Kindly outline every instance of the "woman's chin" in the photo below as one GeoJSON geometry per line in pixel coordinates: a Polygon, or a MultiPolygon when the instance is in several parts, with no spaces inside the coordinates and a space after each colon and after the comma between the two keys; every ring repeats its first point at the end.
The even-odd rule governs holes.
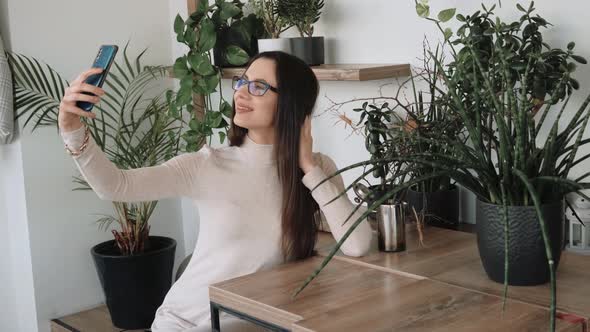
{"type": "Polygon", "coordinates": [[[243,117],[242,119],[242,114],[237,113],[234,117],[233,121],[237,126],[248,129],[249,128],[248,121],[244,121],[243,117]]]}

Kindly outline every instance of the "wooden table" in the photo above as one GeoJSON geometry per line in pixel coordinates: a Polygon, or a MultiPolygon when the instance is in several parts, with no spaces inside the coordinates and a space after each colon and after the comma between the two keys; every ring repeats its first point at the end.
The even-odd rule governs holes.
{"type": "MultiPolygon", "coordinates": [[[[369,255],[359,258],[337,255],[312,283],[294,299],[290,297],[302,283],[323,261],[323,256],[315,257],[211,285],[209,290],[212,307],[212,327],[219,331],[218,310],[226,311],[276,331],[457,331],[540,331],[548,329],[549,310],[538,302],[529,302],[515,298],[507,300],[507,310],[502,313],[502,298],[491,292],[468,288],[463,285],[435,279],[435,277],[463,267],[472,258],[460,253],[470,247],[473,235],[447,230],[429,229],[425,238],[426,247],[422,248],[412,243],[413,235],[408,236],[408,250],[401,253],[380,253],[375,246],[369,255]]],[[[321,254],[325,254],[335,242],[330,233],[323,233],[320,237],[317,247],[321,254]]],[[[582,331],[582,324],[557,320],[557,331],[582,331]]],[[[572,301],[571,306],[585,307],[572,301]]]]}
{"type": "MultiPolygon", "coordinates": [[[[441,282],[488,294],[499,296],[503,295],[503,285],[492,281],[486,275],[479,256],[475,234],[453,231],[435,227],[425,228],[424,241],[424,246],[419,245],[418,234],[414,228],[407,231],[407,250],[396,255],[386,253],[378,251],[376,235],[374,237],[370,254],[363,257],[350,257],[338,252],[334,259],[341,260],[408,276],[422,277],[441,282]]],[[[563,251],[557,273],[557,306],[559,311],[576,315],[584,318],[588,322],[590,318],[590,256],[563,251]]],[[[536,286],[510,286],[508,290],[508,297],[513,299],[549,308],[550,302],[550,284],[536,286]]],[[[320,255],[327,255],[336,243],[332,235],[328,233],[321,233],[318,240],[317,249],[320,255]]]]}

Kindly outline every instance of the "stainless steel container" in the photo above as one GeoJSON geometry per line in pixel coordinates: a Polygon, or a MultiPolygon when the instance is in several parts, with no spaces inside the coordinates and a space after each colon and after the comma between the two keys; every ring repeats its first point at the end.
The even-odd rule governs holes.
{"type": "Polygon", "coordinates": [[[397,252],[406,250],[405,227],[405,222],[407,206],[407,202],[388,202],[390,203],[380,205],[376,212],[378,239],[378,246],[380,251],[389,252],[397,252]]]}

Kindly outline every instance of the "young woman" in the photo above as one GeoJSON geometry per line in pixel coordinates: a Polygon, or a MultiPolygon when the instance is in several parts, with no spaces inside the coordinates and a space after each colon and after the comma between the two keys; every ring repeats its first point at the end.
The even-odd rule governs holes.
{"type": "MultiPolygon", "coordinates": [[[[98,103],[104,90],[82,83],[90,75],[101,71],[93,68],[81,74],[67,90],[60,106],[59,121],[62,136],[83,176],[101,199],[115,201],[148,201],[181,196],[192,198],[200,212],[199,236],[191,261],[182,275],[171,287],[153,322],[152,331],[210,331],[210,314],[207,285],[312,256],[320,220],[324,217],[335,239],[339,240],[362,212],[358,210],[351,222],[341,225],[355,207],[345,195],[330,204],[324,205],[344,190],[342,176],[335,177],[310,192],[318,183],[337,170],[335,163],[324,154],[312,152],[311,115],[319,90],[318,82],[310,67],[298,58],[282,52],[264,52],[251,59],[243,76],[234,78],[232,122],[228,136],[230,143],[228,147],[214,148],[205,146],[197,152],[180,155],[158,166],[129,170],[119,170],[105,155],[90,137],[84,146],[85,128],[79,117],[95,118],[96,114],[82,111],[74,106],[77,100],[98,103]],[[86,95],[81,91],[94,92],[98,97],[86,95]]],[[[372,231],[366,219],[353,232],[341,248],[345,255],[362,257],[369,249],[372,231]]],[[[221,313],[222,331],[241,331],[258,330],[252,324],[221,313]]]]}

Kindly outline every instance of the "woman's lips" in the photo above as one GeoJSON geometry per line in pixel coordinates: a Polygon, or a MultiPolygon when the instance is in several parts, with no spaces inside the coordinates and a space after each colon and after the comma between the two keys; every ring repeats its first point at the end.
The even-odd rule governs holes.
{"type": "Polygon", "coordinates": [[[238,113],[242,113],[249,112],[253,111],[253,109],[249,107],[243,105],[237,104],[236,107],[236,112],[238,113]]]}

